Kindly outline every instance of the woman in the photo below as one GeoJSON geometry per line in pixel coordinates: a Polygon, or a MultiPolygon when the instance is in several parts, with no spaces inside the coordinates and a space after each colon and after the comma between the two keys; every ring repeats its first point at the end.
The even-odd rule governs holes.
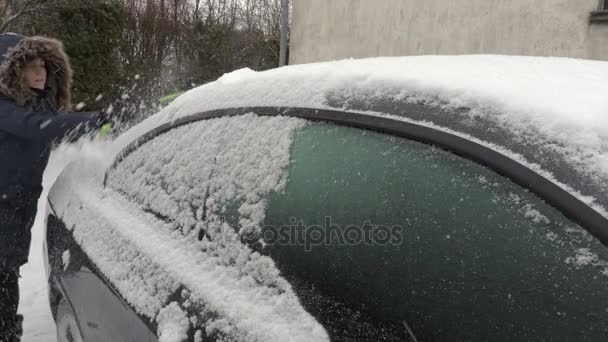
{"type": "Polygon", "coordinates": [[[0,341],[19,341],[21,333],[21,317],[16,316],[19,297],[18,279],[20,266],[27,262],[31,237],[31,230],[36,214],[37,202],[42,190],[42,176],[48,160],[52,144],[65,138],[74,139],[100,126],[104,122],[99,114],[83,113],[64,113],[71,108],[71,94],[72,70],[62,44],[58,40],[42,37],[25,37],[13,34],[1,34],[0,39],[0,54],[6,57],[0,66],[0,341]]]}

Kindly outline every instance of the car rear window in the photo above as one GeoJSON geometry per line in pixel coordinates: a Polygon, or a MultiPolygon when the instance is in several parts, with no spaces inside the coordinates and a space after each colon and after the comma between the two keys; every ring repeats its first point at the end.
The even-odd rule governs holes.
{"type": "Polygon", "coordinates": [[[294,284],[304,304],[329,330],[333,339],[368,338],[403,339],[404,334],[422,341],[541,340],[599,341],[608,336],[608,293],[608,250],[585,231],[531,193],[492,171],[443,150],[401,138],[363,130],[324,123],[309,125],[297,133],[292,147],[288,181],[284,190],[270,195],[263,232],[266,253],[272,257],[284,276],[294,284]],[[375,331],[356,328],[366,325],[380,327],[375,331]]]}

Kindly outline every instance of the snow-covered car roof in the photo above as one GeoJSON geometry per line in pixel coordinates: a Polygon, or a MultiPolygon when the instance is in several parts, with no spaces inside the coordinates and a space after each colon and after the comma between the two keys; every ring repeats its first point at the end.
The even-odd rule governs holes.
{"type": "Polygon", "coordinates": [[[487,55],[466,56],[430,56],[377,58],[298,65],[261,72],[243,69],[225,75],[215,81],[188,91],[163,110],[130,130],[118,140],[117,146],[123,147],[154,127],[197,113],[219,109],[239,107],[298,107],[347,110],[373,115],[392,116],[400,120],[412,121],[463,136],[492,148],[522,163],[558,184],[608,218],[608,145],[608,97],[605,93],[608,71],[608,62],[573,59],[487,55]],[[437,109],[420,111],[417,105],[437,109]]]}

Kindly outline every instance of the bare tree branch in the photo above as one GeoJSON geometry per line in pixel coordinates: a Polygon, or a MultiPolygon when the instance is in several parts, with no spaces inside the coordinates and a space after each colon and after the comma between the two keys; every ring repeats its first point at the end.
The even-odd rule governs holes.
{"type": "Polygon", "coordinates": [[[0,32],[4,32],[8,30],[14,23],[20,19],[25,16],[45,9],[49,7],[58,3],[57,1],[45,0],[26,0],[20,5],[22,6],[17,6],[17,3],[13,3],[12,1],[7,1],[5,6],[2,11],[2,15],[0,18],[0,32]],[[13,6],[19,7],[14,12],[9,14],[13,6]]]}
{"type": "Polygon", "coordinates": [[[7,14],[9,9],[12,5],[12,0],[3,0],[3,4],[2,9],[0,13],[0,18],[5,18],[7,14]]]}

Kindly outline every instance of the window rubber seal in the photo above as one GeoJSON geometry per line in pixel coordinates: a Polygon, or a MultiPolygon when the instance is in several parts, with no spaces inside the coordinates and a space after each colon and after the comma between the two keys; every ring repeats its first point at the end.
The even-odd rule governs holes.
{"type": "Polygon", "coordinates": [[[418,124],[391,118],[358,113],[346,110],[324,109],[297,107],[239,107],[213,110],[192,114],[161,125],[144,134],[123,149],[105,173],[103,185],[106,186],[108,174],[120,161],[140,146],[160,135],[180,126],[207,119],[236,116],[252,113],[261,116],[286,116],[321,122],[326,122],[383,133],[435,146],[481,165],[512,181],[535,194],[570,220],[586,230],[603,244],[608,247],[608,219],[579,199],[553,182],[518,162],[492,149],[470,140],[442,130],[418,124]]]}

